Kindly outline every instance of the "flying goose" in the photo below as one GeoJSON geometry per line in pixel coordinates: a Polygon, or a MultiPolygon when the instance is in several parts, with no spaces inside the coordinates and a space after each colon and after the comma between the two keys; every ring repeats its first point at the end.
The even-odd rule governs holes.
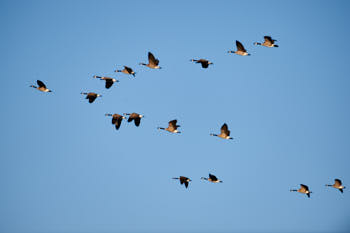
{"type": "Polygon", "coordinates": [[[127,121],[130,122],[134,120],[135,125],[138,127],[140,124],[141,118],[145,117],[144,116],[140,114],[136,113],[125,113],[123,114],[124,116],[128,115],[129,117],[127,121]]]}
{"type": "Polygon", "coordinates": [[[29,86],[32,87],[40,91],[45,92],[52,92],[51,90],[46,87],[46,86],[42,81],[38,80],[37,81],[38,87],[34,85],[29,86]]]}
{"type": "Polygon", "coordinates": [[[298,190],[294,189],[289,190],[292,192],[297,192],[305,194],[309,197],[307,198],[310,198],[310,193],[311,193],[313,192],[309,191],[309,189],[307,185],[301,184],[299,185],[301,186],[298,190]]]}
{"type": "Polygon", "coordinates": [[[208,68],[210,64],[214,64],[213,63],[205,59],[200,59],[198,60],[194,59],[189,60],[196,63],[201,63],[203,69],[204,68],[208,68]]]}
{"type": "Polygon", "coordinates": [[[190,183],[192,180],[186,177],[182,176],[179,177],[171,178],[173,179],[179,179],[181,185],[184,184],[185,184],[185,187],[188,188],[189,181],[190,183]]]}
{"type": "Polygon", "coordinates": [[[159,64],[159,60],[155,58],[153,54],[150,52],[148,52],[148,62],[149,62],[148,64],[142,63],[139,64],[142,65],[143,65],[153,69],[161,69],[161,67],[157,64],[159,64]]]}
{"type": "Polygon", "coordinates": [[[254,45],[259,45],[267,47],[279,47],[279,46],[273,43],[276,41],[278,41],[273,39],[269,36],[264,36],[264,40],[265,40],[263,43],[255,42],[254,45]]]}
{"type": "Polygon", "coordinates": [[[136,74],[132,69],[132,68],[126,66],[125,65],[123,70],[115,70],[115,72],[121,72],[129,75],[133,75],[135,78],[135,74],[136,74]]]}
{"type": "Polygon", "coordinates": [[[102,97],[102,95],[92,92],[87,93],[83,92],[80,94],[85,95],[86,95],[86,99],[89,99],[89,103],[93,103],[96,98],[98,97],[102,97]]]}
{"type": "Polygon", "coordinates": [[[209,178],[203,177],[201,177],[201,179],[206,180],[213,183],[220,183],[224,182],[218,179],[217,178],[216,176],[209,173],[209,178]]]}
{"type": "Polygon", "coordinates": [[[327,184],[325,185],[328,186],[332,187],[338,189],[339,189],[340,192],[343,193],[343,189],[347,188],[342,185],[342,181],[339,179],[335,179],[335,183],[333,185],[327,184]]]}
{"type": "Polygon", "coordinates": [[[216,136],[224,139],[232,139],[234,138],[230,137],[230,130],[229,132],[228,127],[226,123],[224,123],[221,128],[221,133],[219,135],[211,133],[210,135],[212,136],[216,136]]]}
{"type": "Polygon", "coordinates": [[[178,131],[177,128],[181,126],[179,125],[175,125],[177,124],[177,120],[176,119],[174,120],[169,121],[168,126],[167,128],[158,127],[157,129],[165,130],[172,133],[182,133],[178,131]]]}
{"type": "Polygon", "coordinates": [[[228,51],[228,53],[233,53],[243,56],[250,56],[250,55],[246,50],[242,44],[242,43],[237,40],[236,41],[237,51],[228,51]]]}
{"type": "Polygon", "coordinates": [[[97,78],[101,80],[105,80],[106,81],[105,86],[105,88],[109,89],[113,84],[115,82],[119,82],[119,81],[113,78],[108,77],[104,77],[98,76],[94,75],[96,76],[93,76],[93,78],[97,78]]]}
{"type": "Polygon", "coordinates": [[[126,117],[118,114],[105,114],[105,116],[112,116],[112,124],[115,125],[117,131],[120,127],[121,123],[123,119],[126,119],[126,117]]]}

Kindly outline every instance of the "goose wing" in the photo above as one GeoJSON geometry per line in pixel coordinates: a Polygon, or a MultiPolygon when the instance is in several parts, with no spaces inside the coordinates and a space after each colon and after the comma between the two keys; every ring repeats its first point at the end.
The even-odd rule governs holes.
{"type": "Polygon", "coordinates": [[[93,103],[94,101],[97,97],[97,95],[96,94],[92,95],[94,94],[88,94],[86,98],[89,99],[89,103],[93,103]]]}
{"type": "Polygon", "coordinates": [[[230,136],[230,130],[229,132],[228,127],[226,123],[224,123],[221,128],[221,134],[228,136],[230,136]]]}
{"type": "Polygon", "coordinates": [[[300,183],[301,188],[299,189],[303,192],[309,191],[309,189],[307,185],[301,184],[300,183]]]}
{"type": "Polygon", "coordinates": [[[216,176],[211,174],[209,174],[209,178],[213,181],[217,181],[218,180],[216,176]]]}
{"type": "Polygon", "coordinates": [[[113,85],[113,80],[111,79],[106,79],[105,88],[108,89],[113,85]]]}
{"type": "Polygon", "coordinates": [[[148,56],[149,64],[152,65],[157,66],[159,64],[159,60],[155,58],[153,54],[150,52],[149,51],[148,56]]]}
{"type": "Polygon", "coordinates": [[[134,120],[136,126],[138,127],[140,124],[141,118],[140,117],[136,117],[134,120]]]}
{"type": "Polygon", "coordinates": [[[342,183],[340,179],[335,179],[335,186],[339,186],[338,187],[342,185],[342,183]]]}
{"type": "Polygon", "coordinates": [[[238,51],[247,52],[243,45],[242,44],[242,43],[237,40],[236,39],[236,43],[237,49],[238,51]]]}
{"type": "Polygon", "coordinates": [[[176,130],[177,128],[176,123],[177,125],[177,120],[175,119],[176,120],[169,121],[169,125],[168,126],[170,130],[176,130]]]}
{"type": "Polygon", "coordinates": [[[125,66],[124,65],[125,70],[130,74],[131,74],[133,70],[129,67],[125,66]]]}
{"type": "Polygon", "coordinates": [[[37,83],[39,87],[41,87],[46,88],[46,86],[42,81],[38,80],[37,79],[37,83]]]}
{"type": "Polygon", "coordinates": [[[264,36],[264,40],[269,43],[273,44],[275,40],[272,39],[271,36],[264,36]]]}

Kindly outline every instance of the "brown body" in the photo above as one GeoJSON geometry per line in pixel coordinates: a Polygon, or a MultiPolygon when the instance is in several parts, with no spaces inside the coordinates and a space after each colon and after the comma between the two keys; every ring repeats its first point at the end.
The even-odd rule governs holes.
{"type": "Polygon", "coordinates": [[[123,119],[125,119],[127,118],[119,114],[104,114],[107,116],[112,116],[112,124],[115,125],[116,129],[118,130],[120,127],[121,123],[123,119]]]}
{"type": "Polygon", "coordinates": [[[141,118],[145,117],[144,116],[140,114],[136,113],[125,113],[122,115],[128,115],[129,117],[127,121],[129,122],[134,121],[135,125],[138,127],[140,124],[141,118]]]}
{"type": "Polygon", "coordinates": [[[153,69],[161,69],[161,67],[159,65],[159,60],[155,58],[153,54],[150,52],[148,52],[148,64],[142,63],[139,64],[142,65],[143,65],[153,69]]]}
{"type": "Polygon", "coordinates": [[[32,87],[40,91],[45,92],[52,92],[51,90],[46,87],[46,86],[42,81],[38,80],[37,81],[38,86],[33,85],[29,86],[32,87]]]}
{"type": "Polygon", "coordinates": [[[310,198],[310,194],[313,192],[309,191],[309,190],[308,186],[303,184],[300,184],[300,188],[298,190],[294,189],[294,190],[292,189],[289,191],[294,192],[298,192],[304,194],[305,194],[309,197],[307,198],[310,198]]]}
{"type": "Polygon", "coordinates": [[[132,75],[135,77],[135,73],[136,74],[132,69],[132,68],[126,66],[125,65],[123,70],[115,70],[115,72],[121,72],[125,74],[132,75]]]}
{"type": "Polygon", "coordinates": [[[93,76],[93,78],[97,78],[101,80],[103,80],[107,83],[105,83],[105,88],[109,89],[113,84],[115,82],[119,82],[119,81],[113,78],[110,77],[96,76],[97,75],[93,76]]]}
{"type": "Polygon", "coordinates": [[[276,40],[273,39],[269,36],[264,36],[264,42],[262,43],[256,42],[253,44],[258,45],[259,45],[267,47],[279,47],[278,45],[274,44],[276,40]]]}
{"type": "Polygon", "coordinates": [[[339,190],[342,194],[343,193],[343,189],[347,188],[342,185],[342,181],[339,179],[335,179],[334,182],[335,183],[331,185],[329,184],[325,185],[331,187],[332,187],[339,190]]]}
{"type": "Polygon", "coordinates": [[[200,59],[198,60],[194,59],[189,60],[196,63],[200,63],[203,69],[204,68],[208,68],[210,64],[214,64],[213,63],[205,59],[200,59]]]}
{"type": "Polygon", "coordinates": [[[158,127],[158,129],[165,130],[172,133],[181,133],[176,129],[181,126],[179,125],[177,125],[177,120],[175,119],[176,120],[169,121],[168,126],[167,128],[158,127]]]}
{"type": "Polygon", "coordinates": [[[184,184],[187,189],[190,181],[191,183],[191,179],[188,178],[183,176],[179,176],[181,177],[176,177],[172,179],[178,179],[179,180],[181,185],[184,184]]]}
{"type": "Polygon", "coordinates": [[[201,177],[201,179],[206,180],[213,183],[221,183],[224,181],[219,180],[215,175],[209,174],[209,178],[203,177],[201,177]]]}
{"type": "Polygon", "coordinates": [[[236,43],[237,51],[228,51],[228,53],[234,53],[238,55],[244,56],[248,56],[250,55],[246,50],[242,44],[242,43],[237,40],[236,39],[236,43]]]}
{"type": "Polygon", "coordinates": [[[89,101],[89,103],[93,103],[97,97],[102,97],[102,95],[92,92],[88,92],[90,93],[81,93],[82,95],[86,95],[86,99],[90,100],[89,101]]]}
{"type": "Polygon", "coordinates": [[[217,135],[218,134],[210,134],[211,136],[215,136],[225,139],[232,139],[234,138],[230,137],[230,130],[229,132],[228,127],[226,123],[224,123],[221,128],[221,133],[217,135]]]}

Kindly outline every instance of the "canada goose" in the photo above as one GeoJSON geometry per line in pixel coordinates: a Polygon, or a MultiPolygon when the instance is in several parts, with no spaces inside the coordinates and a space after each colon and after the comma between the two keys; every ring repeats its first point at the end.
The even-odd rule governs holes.
{"type": "Polygon", "coordinates": [[[214,64],[213,63],[205,59],[198,59],[200,60],[191,59],[190,61],[198,63],[201,63],[203,69],[204,68],[208,68],[210,64],[214,64]]]}
{"type": "Polygon", "coordinates": [[[85,95],[86,95],[86,99],[89,99],[89,103],[93,103],[96,98],[98,97],[102,97],[102,95],[92,92],[86,93],[81,92],[83,93],[80,94],[85,95]]]}
{"type": "Polygon", "coordinates": [[[242,44],[242,43],[237,40],[236,41],[237,51],[228,51],[228,53],[233,53],[243,56],[250,56],[250,55],[246,50],[242,44]]]}
{"type": "Polygon", "coordinates": [[[176,119],[174,120],[169,121],[168,126],[167,128],[158,127],[157,129],[165,130],[172,133],[182,133],[178,131],[177,128],[181,126],[179,125],[175,125],[177,124],[177,120],[176,119]]]}
{"type": "Polygon", "coordinates": [[[123,119],[126,119],[126,117],[118,114],[105,114],[105,116],[112,116],[112,124],[115,125],[116,129],[118,130],[120,127],[121,123],[123,119]]]}
{"type": "Polygon", "coordinates": [[[144,116],[140,114],[136,113],[125,113],[122,115],[126,116],[127,115],[129,116],[128,121],[129,122],[131,122],[133,119],[135,124],[137,127],[140,125],[141,118],[145,117],[144,116]]]}
{"type": "Polygon", "coordinates": [[[150,52],[148,52],[148,64],[142,63],[139,64],[142,65],[143,65],[153,69],[161,69],[161,67],[157,64],[159,64],[159,60],[155,58],[153,54],[150,52]]]}
{"type": "Polygon", "coordinates": [[[182,176],[173,178],[174,179],[179,179],[180,181],[181,186],[183,184],[185,184],[185,187],[188,188],[189,181],[190,183],[192,180],[186,177],[182,176]]]}
{"type": "Polygon", "coordinates": [[[292,189],[289,191],[294,192],[299,192],[307,195],[309,199],[310,197],[310,193],[311,193],[313,192],[309,191],[309,189],[307,185],[301,184],[299,185],[301,186],[298,190],[294,189],[294,190],[292,189]]]}
{"type": "Polygon", "coordinates": [[[224,139],[232,139],[234,138],[230,137],[230,130],[229,132],[228,127],[226,123],[224,123],[221,128],[221,133],[219,135],[211,133],[210,135],[212,136],[216,136],[224,139]]]}
{"type": "Polygon", "coordinates": [[[94,75],[96,76],[93,76],[93,78],[97,78],[101,80],[105,80],[106,81],[105,86],[105,88],[109,89],[113,84],[115,82],[119,82],[119,81],[113,78],[108,77],[104,77],[98,76],[94,75]]]}
{"type": "Polygon", "coordinates": [[[32,87],[40,91],[45,92],[53,92],[49,89],[45,87],[47,86],[42,82],[43,81],[37,80],[38,87],[34,85],[29,86],[32,87]]]}
{"type": "Polygon", "coordinates": [[[209,173],[209,178],[201,177],[201,179],[209,181],[213,183],[221,183],[224,182],[218,179],[217,178],[216,176],[209,173]]]}
{"type": "Polygon", "coordinates": [[[136,72],[133,71],[132,68],[126,66],[125,65],[123,70],[115,70],[115,72],[121,72],[126,74],[133,75],[135,77],[136,72]]]}
{"type": "Polygon", "coordinates": [[[255,42],[254,45],[259,45],[267,47],[279,47],[279,46],[273,43],[276,41],[278,41],[273,39],[269,36],[264,36],[264,40],[265,40],[263,43],[255,42]]]}
{"type": "Polygon", "coordinates": [[[338,189],[339,189],[340,192],[343,193],[343,189],[347,188],[342,185],[342,181],[339,179],[335,179],[335,183],[333,185],[327,184],[325,185],[328,186],[332,187],[338,189]]]}

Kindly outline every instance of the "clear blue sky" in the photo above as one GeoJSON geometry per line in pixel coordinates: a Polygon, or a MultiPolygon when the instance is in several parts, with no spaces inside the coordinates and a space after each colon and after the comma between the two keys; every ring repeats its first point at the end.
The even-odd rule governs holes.
{"type": "Polygon", "coordinates": [[[87,1],[0,1],[1,95],[0,200],[0,233],[81,233],[148,232],[152,233],[199,232],[346,232],[350,230],[350,169],[349,61],[350,57],[350,3],[345,1],[87,1]],[[124,121],[117,132],[104,113],[138,112],[146,115],[139,128],[124,121]],[[166,126],[171,119],[177,119],[183,133],[178,135],[157,131],[156,126],[166,126]],[[163,70],[152,70],[137,64],[147,61],[147,51],[152,51],[159,60],[163,70]],[[234,48],[234,40],[240,40],[253,56],[245,57],[226,53],[234,48]],[[106,91],[103,81],[92,79],[93,74],[117,77],[121,82],[106,91]],[[208,135],[218,132],[225,121],[228,125],[235,140],[222,140],[208,135]],[[278,40],[279,49],[253,46],[254,41],[262,41],[265,34],[278,40]],[[288,192],[290,188],[297,188],[300,183],[308,184],[313,193],[310,199],[301,194],[288,192]],[[137,73],[135,79],[112,72],[123,65],[131,66],[137,73]],[[79,94],[83,91],[93,91],[104,95],[91,105],[79,94]],[[340,178],[348,188],[343,193],[323,185],[333,182],[334,178],[340,178]],[[42,93],[30,87],[38,79],[44,81],[54,93],[42,93]],[[193,58],[206,58],[215,63],[207,69],[189,62],[193,58]],[[187,190],[171,177],[186,175],[193,180],[187,190]],[[225,183],[213,184],[200,180],[200,176],[207,176],[210,171],[225,183]]]}

